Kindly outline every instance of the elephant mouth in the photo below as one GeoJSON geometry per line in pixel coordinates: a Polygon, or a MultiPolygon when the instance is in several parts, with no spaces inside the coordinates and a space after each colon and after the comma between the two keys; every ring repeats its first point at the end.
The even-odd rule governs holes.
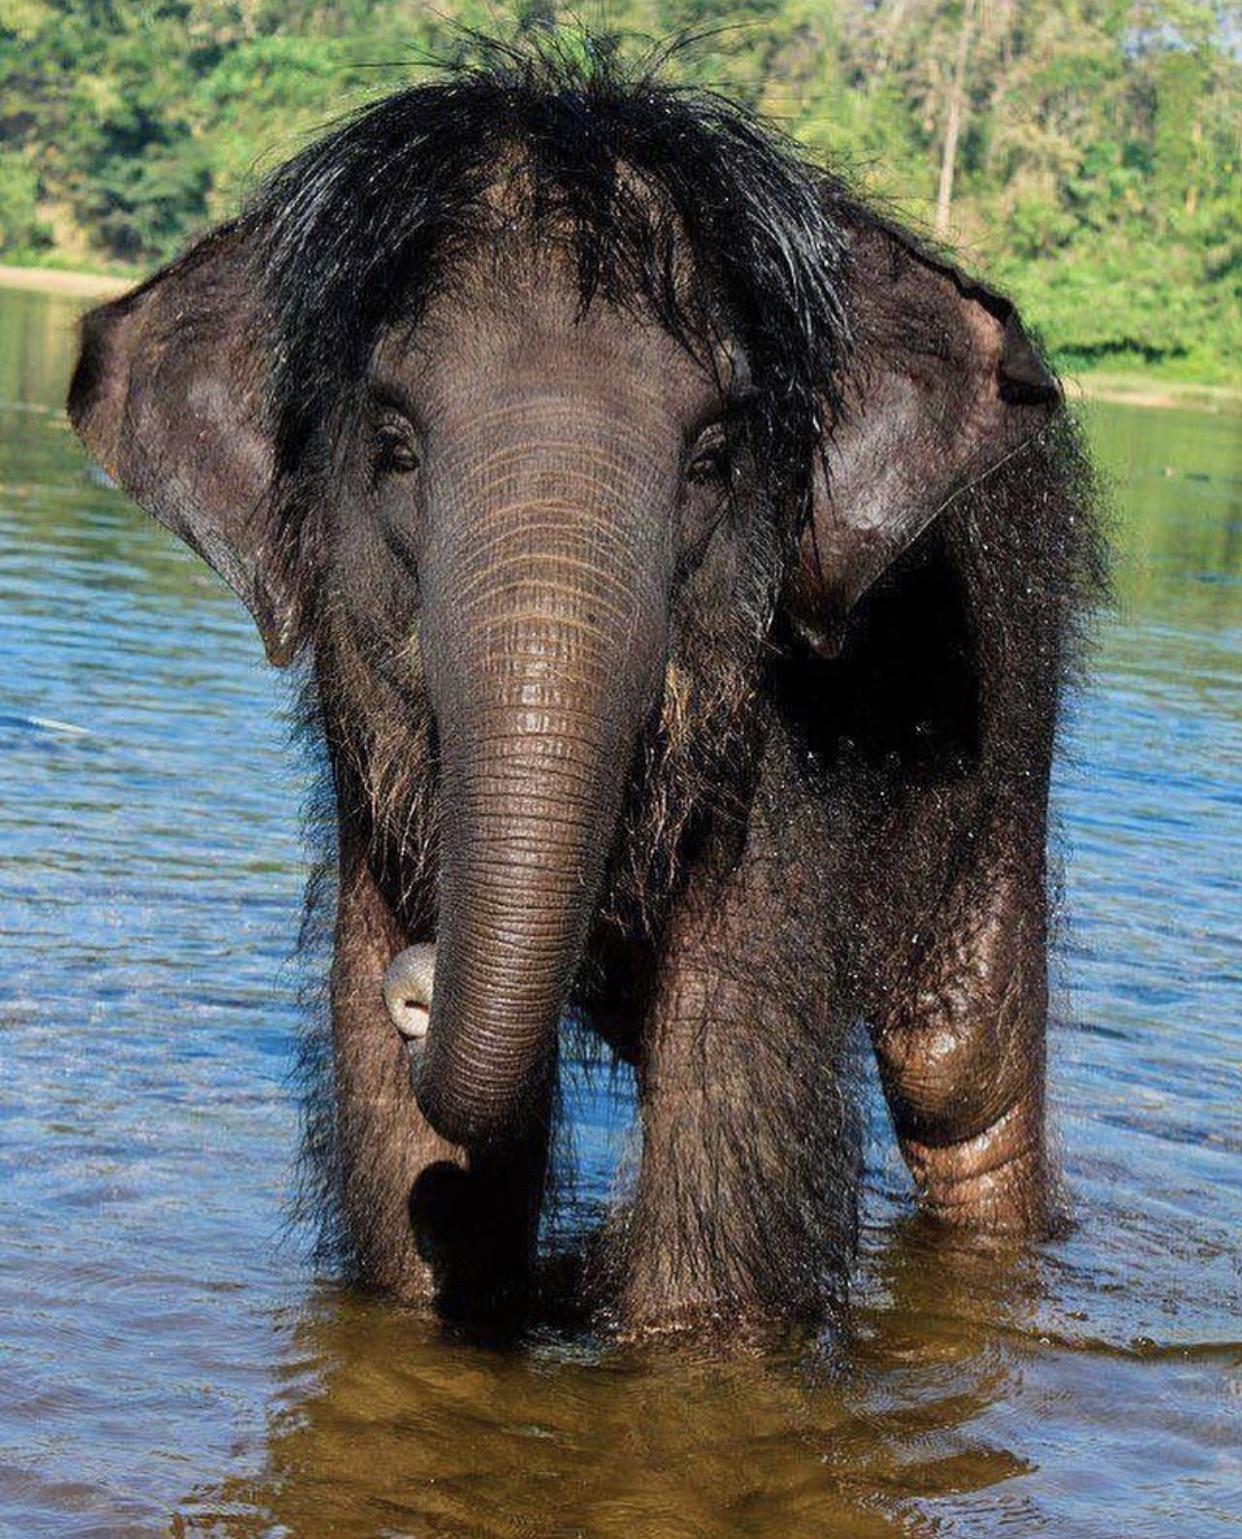
{"type": "Polygon", "coordinates": [[[382,988],[384,1002],[393,1025],[404,1041],[412,1048],[420,1046],[428,1033],[434,981],[436,946],[432,943],[422,943],[405,948],[392,959],[383,977],[382,988]]]}

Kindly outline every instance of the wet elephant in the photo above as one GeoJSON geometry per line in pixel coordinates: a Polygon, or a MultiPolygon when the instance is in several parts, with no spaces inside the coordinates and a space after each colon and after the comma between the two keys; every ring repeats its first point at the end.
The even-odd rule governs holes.
{"type": "Polygon", "coordinates": [[[1047,789],[1061,686],[1097,572],[1088,475],[1057,386],[1006,300],[960,273],[741,112],[603,67],[533,58],[451,76],[376,103],[275,173],[242,214],[132,293],[88,316],[69,411],[84,442],[132,496],[203,555],[251,608],[273,663],[299,662],[337,813],[331,1068],[316,1145],[357,1276],[400,1295],[488,1309],[520,1293],[534,1249],[547,1171],[560,1020],[572,1009],[636,1067],[643,1144],[640,1171],[590,1270],[604,1313],[628,1331],[824,1315],[846,1286],[857,1198],[856,1107],[842,1047],[852,1022],[869,1025],[897,1135],[929,1211],[948,1222],[1029,1234],[1050,1222],[1051,1186],[1044,1127],[1047,789]]]}

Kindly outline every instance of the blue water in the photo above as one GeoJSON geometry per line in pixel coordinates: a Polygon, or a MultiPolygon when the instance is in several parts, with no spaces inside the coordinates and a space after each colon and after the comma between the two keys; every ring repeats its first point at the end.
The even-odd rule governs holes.
{"type": "MultiPolygon", "coordinates": [[[[1014,1257],[973,1248],[948,1256],[919,1225],[874,1092],[856,1342],[828,1368],[751,1358],[725,1363],[633,1353],[551,1338],[508,1357],[463,1344],[390,1305],[350,1297],[313,1271],[285,1213],[297,1133],[289,1067],[300,977],[290,962],[305,875],[297,809],[307,787],[286,742],[284,690],[232,596],[90,469],[58,411],[72,357],[73,301],[0,291],[0,1534],[32,1535],[831,1535],[1225,1536],[1242,1514],[1242,949],[1239,945],[1242,809],[1242,419],[1100,406],[1090,419],[1100,458],[1117,479],[1118,606],[1102,626],[1093,683],[1076,703],[1054,789],[1066,860],[1061,999],[1052,1039],[1052,1083],[1062,1161],[1076,1221],[1069,1236],[1014,1257]]],[[[583,1198],[598,1202],[628,1147],[628,1105],[601,1086],[577,1091],[583,1198]]]]}

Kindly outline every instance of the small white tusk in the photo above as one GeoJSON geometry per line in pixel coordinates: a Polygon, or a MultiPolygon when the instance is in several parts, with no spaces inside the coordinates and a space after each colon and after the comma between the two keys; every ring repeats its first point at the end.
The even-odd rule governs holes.
{"type": "Polygon", "coordinates": [[[398,1033],[408,1042],[419,1042],[427,1035],[434,977],[435,949],[433,944],[423,944],[407,948],[394,957],[384,975],[383,996],[389,1015],[398,1033]]]}

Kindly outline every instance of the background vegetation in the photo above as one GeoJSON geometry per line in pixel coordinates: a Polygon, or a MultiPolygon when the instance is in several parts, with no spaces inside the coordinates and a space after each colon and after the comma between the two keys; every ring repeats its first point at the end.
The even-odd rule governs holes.
{"type": "Polygon", "coordinates": [[[172,254],[191,234],[234,211],[251,181],[347,106],[470,48],[461,26],[507,36],[566,19],[620,35],[626,49],[682,29],[710,34],[672,59],[674,75],[722,86],[776,118],[809,147],[830,157],[1014,292],[1063,365],[1073,368],[1134,368],[1207,381],[1242,383],[1242,17],[1236,0],[592,0],[575,8],[544,0],[505,5],[462,0],[284,0],[0,0],[0,261],[143,269],[172,254]]]}

